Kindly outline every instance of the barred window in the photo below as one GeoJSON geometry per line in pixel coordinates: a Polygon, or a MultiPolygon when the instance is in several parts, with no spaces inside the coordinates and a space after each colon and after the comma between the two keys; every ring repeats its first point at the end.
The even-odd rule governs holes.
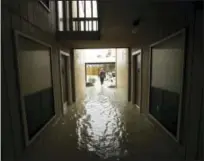
{"type": "Polygon", "coordinates": [[[57,2],[58,6],[58,30],[61,31],[98,31],[98,5],[97,0],[70,0],[68,1],[59,1],[57,2]]]}

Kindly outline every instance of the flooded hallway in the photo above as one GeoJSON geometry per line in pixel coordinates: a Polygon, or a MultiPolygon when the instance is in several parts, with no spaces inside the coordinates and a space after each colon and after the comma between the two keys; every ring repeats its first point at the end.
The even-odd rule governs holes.
{"type": "Polygon", "coordinates": [[[34,1],[18,0],[12,1],[2,0],[2,14],[1,87],[1,121],[1,161],[8,161],[204,161],[204,87],[203,14],[203,1],[158,0],[39,0],[34,1]]]}
{"type": "Polygon", "coordinates": [[[85,98],[73,105],[69,107],[65,113],[64,117],[55,124],[50,131],[39,139],[35,145],[29,149],[23,160],[36,161],[34,160],[43,161],[54,161],[56,160],[65,161],[69,158],[74,161],[82,161],[80,160],[89,161],[116,161],[120,160],[125,161],[136,161],[134,160],[147,161],[156,160],[179,161],[183,160],[181,155],[169,141],[145,116],[140,114],[139,110],[125,100],[123,95],[116,89],[112,89],[105,87],[91,87],[86,89],[85,98]]]}

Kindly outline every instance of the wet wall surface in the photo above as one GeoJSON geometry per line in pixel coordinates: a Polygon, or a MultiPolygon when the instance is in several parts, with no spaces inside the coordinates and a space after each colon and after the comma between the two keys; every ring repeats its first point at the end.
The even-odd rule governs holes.
{"type": "Polygon", "coordinates": [[[182,161],[181,157],[171,146],[164,137],[149,121],[146,117],[141,115],[136,107],[129,104],[125,98],[126,93],[123,93],[122,90],[114,89],[109,89],[105,87],[89,87],[86,91],[86,95],[84,99],[64,110],[64,118],[54,124],[50,130],[46,131],[44,135],[34,144],[29,148],[22,160],[55,161],[107,161],[116,161],[120,160],[127,161],[149,161],[153,160],[182,161]]]}

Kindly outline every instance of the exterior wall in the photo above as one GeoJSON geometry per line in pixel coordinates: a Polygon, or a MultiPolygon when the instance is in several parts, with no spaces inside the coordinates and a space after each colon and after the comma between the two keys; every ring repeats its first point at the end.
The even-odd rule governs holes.
{"type": "Polygon", "coordinates": [[[61,107],[61,101],[59,77],[58,55],[57,46],[55,40],[55,7],[54,2],[51,2],[51,11],[53,12],[48,12],[39,2],[35,1],[16,0],[14,1],[3,0],[2,3],[2,41],[2,61],[4,65],[2,70],[4,74],[2,83],[3,83],[5,98],[3,99],[3,103],[2,110],[4,114],[4,117],[2,121],[2,127],[4,127],[4,132],[2,140],[3,141],[2,146],[3,152],[2,156],[2,160],[7,161],[11,161],[21,156],[25,148],[24,141],[24,136],[22,123],[21,118],[19,95],[17,80],[15,53],[15,43],[14,30],[17,30],[27,35],[51,45],[52,47],[52,69],[54,88],[55,104],[56,110],[56,115],[59,116],[61,111],[59,107],[61,107]]]}

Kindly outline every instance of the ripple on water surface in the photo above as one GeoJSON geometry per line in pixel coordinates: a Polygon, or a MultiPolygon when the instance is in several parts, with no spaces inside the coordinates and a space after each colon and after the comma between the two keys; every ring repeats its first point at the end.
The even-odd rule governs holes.
{"type": "Polygon", "coordinates": [[[105,159],[111,157],[119,157],[127,154],[127,150],[125,148],[123,144],[125,141],[125,128],[120,110],[119,105],[112,97],[105,94],[101,92],[97,94],[91,94],[94,96],[87,95],[83,103],[84,107],[83,114],[78,118],[77,123],[78,149],[81,150],[85,150],[94,153],[100,157],[105,159]]]}

